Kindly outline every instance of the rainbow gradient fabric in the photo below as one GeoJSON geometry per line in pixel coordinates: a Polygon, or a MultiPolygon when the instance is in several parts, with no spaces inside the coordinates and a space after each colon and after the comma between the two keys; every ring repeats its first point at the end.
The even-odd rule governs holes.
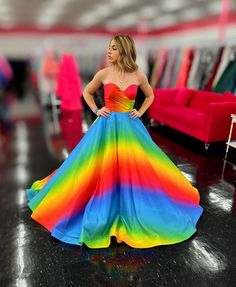
{"type": "Polygon", "coordinates": [[[159,245],[172,244],[188,239],[196,230],[196,224],[203,210],[199,204],[199,193],[189,182],[180,171],[152,140],[148,132],[139,119],[131,120],[128,112],[132,109],[137,91],[137,85],[131,85],[123,92],[115,83],[104,84],[105,100],[106,106],[113,111],[109,118],[98,117],[83,138],[57,170],[44,179],[34,182],[31,188],[27,190],[29,205],[32,211],[32,218],[49,230],[53,236],[64,242],[77,245],[85,244],[91,248],[104,248],[110,246],[110,237],[115,236],[118,243],[123,242],[134,248],[146,248],[159,245]]]}

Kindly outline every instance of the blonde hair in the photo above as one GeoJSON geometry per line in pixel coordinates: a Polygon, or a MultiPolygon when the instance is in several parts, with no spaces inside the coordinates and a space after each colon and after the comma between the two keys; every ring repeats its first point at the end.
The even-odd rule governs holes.
{"type": "Polygon", "coordinates": [[[117,46],[118,51],[120,55],[120,61],[116,63],[119,69],[123,70],[126,72],[133,72],[137,70],[138,70],[138,66],[136,63],[136,52],[135,45],[133,40],[130,36],[126,35],[115,35],[111,40],[111,41],[114,40],[117,46]]]}

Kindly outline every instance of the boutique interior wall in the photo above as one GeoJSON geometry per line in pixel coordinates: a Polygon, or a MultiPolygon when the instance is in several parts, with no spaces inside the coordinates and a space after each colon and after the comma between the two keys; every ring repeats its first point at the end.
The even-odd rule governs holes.
{"type": "MultiPolygon", "coordinates": [[[[80,65],[82,69],[88,64],[90,66],[90,70],[97,70],[98,61],[94,61],[95,58],[102,57],[106,51],[112,34],[92,33],[64,33],[42,32],[38,31],[34,32],[14,32],[4,33],[0,32],[0,52],[9,58],[25,59],[34,56],[41,56],[45,50],[51,48],[55,49],[60,53],[68,52],[73,53],[80,59],[80,65]]],[[[138,52],[138,59],[144,58],[150,50],[154,50],[158,48],[164,48],[183,47],[191,45],[193,46],[222,45],[222,44],[227,45],[236,44],[236,23],[228,24],[223,40],[219,41],[219,30],[218,26],[211,26],[207,27],[190,29],[172,32],[162,33],[155,33],[148,35],[140,34],[142,35],[133,34],[138,52]]]]}

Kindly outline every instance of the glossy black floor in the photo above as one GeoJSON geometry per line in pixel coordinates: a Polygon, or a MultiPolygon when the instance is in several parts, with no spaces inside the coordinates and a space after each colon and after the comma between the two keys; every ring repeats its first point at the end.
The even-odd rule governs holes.
{"type": "Polygon", "coordinates": [[[57,167],[66,155],[75,145],[86,129],[86,124],[78,111],[71,113],[64,113],[59,122],[52,120],[51,114],[47,112],[44,117],[45,124],[37,123],[17,122],[11,140],[1,148],[0,163],[0,182],[1,186],[0,207],[1,212],[0,223],[0,286],[24,286],[28,287],[45,286],[142,286],[225,286],[236,286],[236,281],[235,277],[236,253],[235,241],[236,237],[236,168],[234,151],[230,151],[228,155],[229,162],[224,162],[225,144],[213,144],[206,154],[202,143],[162,126],[148,128],[154,140],[168,155],[192,183],[200,190],[201,202],[204,212],[197,226],[197,232],[191,239],[178,244],[147,249],[134,249],[124,244],[119,245],[113,240],[111,246],[106,249],[89,249],[85,246],[80,247],[64,244],[51,237],[46,230],[30,218],[31,213],[27,205],[24,191],[33,181],[44,177],[57,167]]]}

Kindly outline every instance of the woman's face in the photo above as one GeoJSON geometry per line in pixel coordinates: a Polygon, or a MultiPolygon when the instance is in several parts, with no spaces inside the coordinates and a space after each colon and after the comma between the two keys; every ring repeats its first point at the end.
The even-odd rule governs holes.
{"type": "Polygon", "coordinates": [[[120,55],[116,45],[116,41],[115,43],[114,38],[110,43],[108,49],[108,59],[111,64],[118,62],[120,58],[120,55]]]}

